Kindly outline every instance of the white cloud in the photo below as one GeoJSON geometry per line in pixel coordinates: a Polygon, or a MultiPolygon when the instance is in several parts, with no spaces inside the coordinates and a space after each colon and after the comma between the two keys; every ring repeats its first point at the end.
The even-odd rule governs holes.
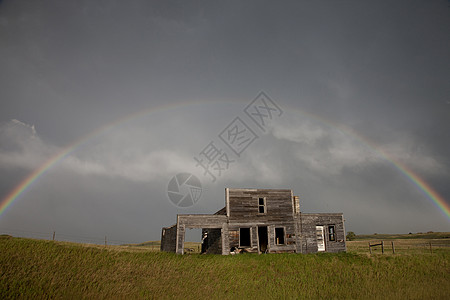
{"type": "MultiPolygon", "coordinates": [[[[172,150],[160,149],[143,153],[140,149],[133,148],[137,145],[124,145],[118,148],[114,137],[103,139],[100,146],[90,148],[80,156],[75,152],[63,158],[54,168],[60,168],[83,175],[94,175],[120,177],[132,181],[149,181],[155,178],[167,175],[175,174],[181,170],[189,170],[195,166],[192,158],[178,153],[172,150]]],[[[17,167],[32,170],[37,168],[65,149],[44,143],[36,132],[34,127],[17,120],[13,120],[0,127],[0,136],[2,143],[0,150],[0,164],[4,167],[13,168],[17,167]]]]}
{"type": "Polygon", "coordinates": [[[294,154],[294,158],[307,164],[310,169],[327,174],[339,174],[344,167],[354,167],[373,163],[378,159],[377,154],[372,151],[360,141],[351,136],[345,134],[326,125],[323,125],[305,120],[292,120],[282,123],[280,122],[273,125],[272,130],[273,136],[279,140],[283,140],[292,142],[291,147],[295,147],[294,154]]]}
{"type": "Polygon", "coordinates": [[[162,176],[173,175],[183,170],[191,170],[194,166],[194,160],[190,157],[185,156],[170,150],[156,150],[156,151],[134,156],[131,158],[126,159],[114,152],[107,155],[107,156],[103,162],[104,168],[104,175],[122,177],[134,181],[148,181],[162,176]]]}
{"type": "Polygon", "coordinates": [[[286,120],[272,124],[271,132],[275,138],[292,143],[292,147],[295,147],[294,154],[295,159],[304,162],[313,170],[323,173],[323,175],[330,174],[335,175],[340,173],[343,168],[363,168],[378,163],[384,162],[386,158],[392,160],[401,162],[413,169],[423,174],[443,174],[446,172],[443,166],[432,156],[428,155],[426,147],[422,146],[418,146],[416,141],[412,137],[400,132],[393,132],[392,135],[399,137],[388,143],[381,145],[376,149],[366,143],[359,138],[334,129],[329,126],[316,123],[307,120],[287,118],[286,120]]]}
{"type": "Polygon", "coordinates": [[[294,123],[284,123],[280,122],[271,124],[271,131],[274,137],[282,140],[286,140],[297,143],[314,144],[318,140],[326,136],[327,132],[321,127],[311,123],[307,121],[297,121],[290,119],[294,123]]]}
{"type": "Polygon", "coordinates": [[[6,123],[0,125],[0,137],[1,141],[0,148],[0,164],[5,167],[18,167],[28,169],[32,169],[36,168],[57,152],[58,148],[50,145],[46,145],[38,136],[34,126],[27,124],[15,119],[14,119],[6,123]]]}
{"type": "Polygon", "coordinates": [[[224,172],[220,179],[229,180],[237,182],[251,182],[263,185],[274,186],[283,182],[284,176],[283,167],[279,164],[277,159],[267,159],[274,153],[270,151],[257,151],[253,149],[249,154],[236,160],[234,163],[230,164],[229,169],[224,172]]]}
{"type": "Polygon", "coordinates": [[[16,119],[12,119],[11,122],[12,126],[13,125],[21,126],[27,128],[31,130],[32,136],[35,136],[36,134],[35,126],[33,125],[29,125],[20,121],[16,119]]]}
{"type": "Polygon", "coordinates": [[[384,145],[381,148],[383,152],[387,155],[389,159],[400,162],[406,165],[410,168],[422,174],[438,175],[442,175],[448,172],[443,164],[439,163],[434,157],[428,155],[426,146],[418,145],[411,137],[406,134],[401,134],[396,142],[392,142],[384,145]]]}

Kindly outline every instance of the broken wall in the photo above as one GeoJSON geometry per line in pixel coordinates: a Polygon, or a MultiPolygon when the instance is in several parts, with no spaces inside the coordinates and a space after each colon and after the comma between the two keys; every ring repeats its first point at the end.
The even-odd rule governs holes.
{"type": "Polygon", "coordinates": [[[161,251],[170,252],[176,252],[176,244],[177,230],[177,226],[176,224],[170,227],[166,227],[162,228],[161,241],[161,251]]]}
{"type": "Polygon", "coordinates": [[[210,229],[203,229],[202,232],[202,237],[205,233],[207,234],[207,238],[203,241],[202,249],[202,253],[211,254],[222,254],[222,240],[221,229],[219,228],[212,228],[210,229]]]}

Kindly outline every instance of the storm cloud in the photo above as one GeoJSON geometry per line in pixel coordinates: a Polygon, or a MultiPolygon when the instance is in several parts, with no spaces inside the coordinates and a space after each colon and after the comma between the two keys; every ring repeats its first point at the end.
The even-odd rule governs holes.
{"type": "Polygon", "coordinates": [[[0,217],[0,231],[20,235],[50,238],[53,231],[72,241],[89,237],[97,243],[105,237],[118,243],[159,240],[161,227],[174,224],[177,213],[212,213],[224,206],[224,187],[289,188],[299,195],[304,212],[344,212],[346,229],[359,233],[390,232],[449,231],[449,219],[394,163],[399,162],[417,174],[448,202],[450,198],[450,84],[450,18],[448,1],[333,1],[314,3],[307,1],[260,2],[156,1],[4,1],[0,2],[0,196],[3,200],[29,174],[60,153],[67,152],[31,184],[0,217]],[[202,196],[195,205],[181,210],[167,198],[167,184],[172,177],[181,172],[193,173],[202,182],[202,196]],[[220,134],[238,116],[258,137],[238,156],[220,139],[220,134]],[[271,119],[263,131],[243,110],[263,90],[283,112],[271,119]],[[195,160],[211,141],[229,156],[230,164],[214,181],[195,160]]]}

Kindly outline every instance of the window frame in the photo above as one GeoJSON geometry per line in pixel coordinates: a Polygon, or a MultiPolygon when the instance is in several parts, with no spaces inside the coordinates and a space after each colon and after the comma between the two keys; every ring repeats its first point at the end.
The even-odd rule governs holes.
{"type": "Polygon", "coordinates": [[[336,240],[336,226],[334,225],[328,225],[328,241],[332,242],[336,242],[337,238],[336,240]]]}
{"type": "Polygon", "coordinates": [[[251,227],[240,227],[239,230],[239,248],[247,248],[251,247],[252,243],[252,240],[251,227]],[[241,242],[241,235],[242,237],[241,230],[244,229],[248,229],[249,233],[249,245],[242,245],[241,242]]]}
{"type": "Polygon", "coordinates": [[[263,215],[267,214],[267,204],[266,197],[260,197],[256,198],[258,199],[258,213],[259,215],[263,215]],[[260,204],[260,200],[263,200],[263,204],[260,204]],[[260,211],[261,206],[263,208],[263,212],[260,211]]]}
{"type": "Polygon", "coordinates": [[[286,230],[284,226],[280,227],[274,227],[274,244],[278,246],[279,245],[286,245],[286,230]],[[283,243],[278,243],[277,238],[277,229],[281,229],[282,231],[282,233],[283,243]]]}

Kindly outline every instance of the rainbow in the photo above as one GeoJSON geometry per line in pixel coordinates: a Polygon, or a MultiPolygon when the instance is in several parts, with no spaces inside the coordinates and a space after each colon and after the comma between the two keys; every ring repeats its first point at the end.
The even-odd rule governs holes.
{"type": "Polygon", "coordinates": [[[362,144],[388,162],[422,192],[427,198],[431,200],[434,205],[450,220],[450,206],[442,196],[429,185],[426,181],[404,164],[390,155],[385,151],[379,147],[373,142],[349,127],[311,113],[297,109],[290,109],[311,118],[318,120],[323,123],[345,135],[349,135],[362,142],[362,144]]]}
{"type": "Polygon", "coordinates": [[[195,105],[215,103],[215,102],[219,103],[221,101],[196,101],[192,102],[177,103],[154,108],[145,109],[125,116],[105,125],[101,126],[90,133],[80,138],[64,148],[45,162],[42,165],[32,172],[15,187],[0,203],[0,216],[4,213],[9,206],[21,195],[42,175],[53,166],[79,148],[94,138],[108,131],[118,125],[126,123],[130,121],[153,113],[160,112],[176,108],[180,108],[195,105]]]}
{"type": "MultiPolygon", "coordinates": [[[[440,195],[428,184],[414,172],[406,166],[398,161],[394,161],[388,158],[389,161],[393,163],[396,167],[398,169],[415,185],[419,188],[422,193],[428,198],[432,200],[436,207],[442,211],[447,217],[450,221],[450,206],[441,195],[440,195]]],[[[385,157],[389,157],[384,152],[384,151],[379,150],[385,157]]]]}
{"type": "MultiPolygon", "coordinates": [[[[52,157],[31,173],[10,192],[0,203],[0,216],[4,213],[7,208],[34,183],[37,179],[58,162],[92,139],[106,132],[116,126],[146,115],[171,109],[200,104],[220,103],[224,101],[197,101],[195,102],[181,103],[168,105],[139,111],[139,112],[130,114],[105,125],[82,137],[69,145],[52,157]]],[[[378,147],[372,142],[352,129],[314,114],[309,113],[302,110],[289,108],[289,111],[294,111],[319,121],[331,127],[336,129],[345,135],[349,135],[360,141],[370,149],[389,162],[397,169],[435,205],[450,221],[450,206],[442,196],[437,192],[423,179],[416,173],[402,163],[392,157],[386,152],[378,147]]]]}
{"type": "MultiPolygon", "coordinates": [[[[436,191],[422,178],[416,173],[400,161],[395,159],[385,151],[377,146],[371,141],[361,135],[353,130],[349,128],[344,128],[345,132],[348,132],[355,136],[360,140],[361,140],[372,149],[373,149],[384,159],[389,162],[397,169],[414,185],[429,199],[430,199],[435,206],[450,220],[450,206],[442,196],[436,191]]],[[[345,127],[343,125],[339,125],[340,129],[345,127]]]]}

